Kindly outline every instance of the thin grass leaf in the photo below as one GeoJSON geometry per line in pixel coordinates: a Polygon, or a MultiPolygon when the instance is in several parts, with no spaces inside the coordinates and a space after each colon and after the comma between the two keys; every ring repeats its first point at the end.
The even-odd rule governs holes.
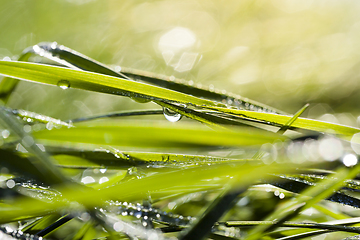
{"type": "Polygon", "coordinates": [[[97,119],[110,118],[120,117],[133,116],[155,115],[159,115],[159,114],[163,115],[163,110],[137,110],[133,111],[130,111],[113,113],[105,114],[96,116],[84,117],[64,121],[69,123],[71,122],[73,123],[78,122],[89,121],[97,119]]]}

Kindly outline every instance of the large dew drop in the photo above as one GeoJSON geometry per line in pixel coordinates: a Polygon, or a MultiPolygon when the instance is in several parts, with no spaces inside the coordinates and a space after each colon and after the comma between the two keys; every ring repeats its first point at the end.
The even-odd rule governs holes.
{"type": "Polygon", "coordinates": [[[65,90],[66,89],[70,88],[70,82],[66,80],[60,80],[57,84],[57,86],[61,87],[60,88],[65,90]]]}
{"type": "Polygon", "coordinates": [[[166,119],[171,122],[175,122],[179,121],[182,117],[182,115],[171,110],[167,108],[163,108],[163,113],[166,119]]]}

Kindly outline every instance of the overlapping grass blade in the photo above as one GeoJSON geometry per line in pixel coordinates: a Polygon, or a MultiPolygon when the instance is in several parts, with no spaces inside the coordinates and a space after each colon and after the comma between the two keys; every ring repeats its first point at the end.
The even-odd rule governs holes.
{"type": "Polygon", "coordinates": [[[53,66],[41,64],[29,63],[25,62],[5,61],[1,60],[0,63],[0,74],[23,80],[58,86],[68,87],[92,91],[124,96],[145,98],[151,100],[161,100],[167,102],[172,102],[198,106],[207,105],[211,106],[222,105],[209,100],[202,99],[178,92],[159,87],[107,75],[53,66]]]}
{"type": "MultiPolygon", "coordinates": [[[[103,74],[121,78],[139,80],[146,83],[187,94],[194,96],[228,104],[250,110],[260,109],[266,111],[281,113],[285,113],[281,111],[266,105],[240,96],[215,89],[205,88],[206,87],[195,86],[188,81],[181,79],[177,79],[173,77],[168,77],[156,74],[129,68],[120,68],[122,72],[115,71],[103,64],[70,48],[60,45],[55,42],[43,42],[25,49],[20,58],[19,61],[27,61],[27,59],[22,56],[27,56],[32,54],[36,54],[69,67],[103,74]]],[[[5,83],[8,82],[11,84],[9,79],[5,79],[5,83]]],[[[8,94],[12,93],[10,90],[8,94]]]]}

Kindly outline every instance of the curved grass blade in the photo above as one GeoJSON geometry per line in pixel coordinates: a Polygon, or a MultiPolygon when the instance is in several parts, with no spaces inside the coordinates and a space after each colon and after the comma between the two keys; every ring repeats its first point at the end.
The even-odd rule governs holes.
{"type": "Polygon", "coordinates": [[[195,96],[200,97],[219,102],[221,102],[227,105],[254,111],[261,111],[286,114],[285,112],[255,101],[247,98],[244,98],[239,95],[216,89],[213,89],[209,87],[195,86],[191,81],[187,81],[183,79],[178,79],[174,77],[170,77],[158,74],[155,74],[150,72],[142,71],[126,67],[121,67],[121,73],[122,73],[131,78],[136,80],[140,80],[144,82],[149,83],[166,88],[181,92],[195,96]]]}
{"type": "Polygon", "coordinates": [[[183,93],[198,97],[220,102],[249,110],[258,110],[272,112],[285,113],[281,111],[255,101],[233,94],[213,89],[196,86],[194,86],[188,81],[177,79],[173,77],[168,77],[147,72],[128,68],[120,68],[122,72],[115,71],[99,62],[71,49],[56,43],[43,42],[26,49],[23,54],[34,53],[69,67],[108,75],[121,78],[139,80],[146,83],[183,93]]]}
{"type": "Polygon", "coordinates": [[[83,124],[77,124],[75,128],[70,128],[54,129],[50,131],[45,130],[34,132],[34,136],[39,140],[57,143],[65,142],[72,143],[81,143],[105,145],[113,145],[135,147],[170,147],[181,148],[227,146],[242,146],[257,145],[278,140],[284,141],[288,138],[277,134],[254,129],[242,128],[234,128],[230,130],[213,130],[196,125],[188,124],[179,124],[175,125],[167,124],[143,122],[134,123],[134,121],[130,122],[115,122],[108,121],[83,124]]]}
{"type": "Polygon", "coordinates": [[[181,103],[187,105],[202,106],[206,105],[211,106],[223,105],[223,104],[199,98],[178,92],[159,87],[107,75],[53,66],[48,65],[22,62],[8,61],[1,60],[0,63],[0,74],[13,77],[19,79],[34,82],[59,86],[68,88],[68,87],[92,91],[124,96],[149,99],[150,100],[160,100],[166,102],[170,102],[181,103]]]}

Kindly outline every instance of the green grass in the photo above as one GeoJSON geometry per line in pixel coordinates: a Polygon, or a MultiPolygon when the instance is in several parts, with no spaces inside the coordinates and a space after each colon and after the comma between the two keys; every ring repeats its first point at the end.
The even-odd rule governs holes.
{"type": "Polygon", "coordinates": [[[348,208],[360,208],[358,193],[360,186],[357,177],[360,170],[359,166],[346,160],[359,158],[350,145],[360,144],[353,136],[360,132],[358,128],[301,117],[308,106],[307,104],[294,115],[237,95],[218,91],[208,87],[197,87],[185,81],[134,69],[125,69],[120,73],[96,61],[69,48],[49,43],[42,43],[26,50],[18,61],[0,61],[0,74],[5,76],[0,84],[0,118],[2,139],[0,153],[1,179],[0,223],[5,225],[0,229],[5,235],[28,234],[32,240],[41,237],[52,239],[179,239],[302,239],[327,233],[336,240],[360,233],[360,220],[352,215],[348,208]],[[75,119],[55,118],[38,113],[8,107],[9,102],[20,80],[38,84],[54,85],[67,91],[74,89],[131,98],[139,104],[152,101],[155,110],[131,110],[95,116],[86,116],[75,119]],[[34,55],[40,55],[45,62],[51,60],[51,64],[27,62],[34,55]],[[5,226],[17,229],[12,233],[5,226]]]}

